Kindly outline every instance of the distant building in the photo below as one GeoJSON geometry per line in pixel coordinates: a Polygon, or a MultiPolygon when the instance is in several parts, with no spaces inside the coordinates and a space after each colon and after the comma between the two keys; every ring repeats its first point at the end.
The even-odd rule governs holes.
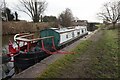
{"type": "Polygon", "coordinates": [[[93,31],[99,27],[95,26],[101,24],[97,22],[88,22],[87,29],[89,31],[93,31]]]}
{"type": "Polygon", "coordinates": [[[101,24],[98,22],[89,22],[86,20],[74,20],[73,22],[73,26],[87,26],[87,30],[89,31],[93,31],[98,28],[96,27],[98,26],[95,26],[101,24]]]}
{"type": "Polygon", "coordinates": [[[88,21],[86,20],[74,20],[73,22],[73,26],[87,26],[88,25],[88,21]]]}

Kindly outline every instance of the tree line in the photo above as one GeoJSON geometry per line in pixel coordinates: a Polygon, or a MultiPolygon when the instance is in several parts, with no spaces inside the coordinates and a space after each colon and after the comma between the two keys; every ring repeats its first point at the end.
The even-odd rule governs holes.
{"type": "Polygon", "coordinates": [[[103,6],[102,11],[98,13],[98,17],[99,17],[104,21],[102,22],[108,23],[112,23],[113,24],[113,28],[115,28],[116,23],[120,21],[120,1],[118,0],[119,1],[114,1],[105,3],[103,6]]]}
{"type": "Polygon", "coordinates": [[[12,11],[8,8],[5,8],[4,11],[0,12],[2,13],[2,21],[19,21],[18,17],[18,13],[17,12],[13,13],[10,12],[12,11]]]}
{"type": "MultiPolygon", "coordinates": [[[[61,12],[59,16],[58,17],[57,19],[56,16],[45,16],[43,17],[42,15],[46,9],[48,4],[46,1],[40,0],[19,0],[20,4],[17,6],[17,10],[21,11],[25,13],[30,16],[34,23],[35,22],[56,22],[65,27],[71,26],[72,24],[72,22],[74,19],[72,12],[69,8],[66,8],[65,11],[61,12]]],[[[117,1],[109,2],[104,4],[103,6],[103,10],[98,13],[98,17],[100,17],[104,22],[111,23],[112,23],[114,27],[116,23],[120,21],[120,2],[119,0],[117,1]]],[[[2,16],[7,17],[7,18],[9,21],[13,20],[17,20],[15,21],[19,20],[18,17],[18,15],[16,11],[13,16],[13,14],[11,14],[11,10],[8,8],[7,8],[5,9],[4,10],[2,14],[2,16]]]]}
{"type": "MultiPolygon", "coordinates": [[[[30,16],[33,21],[33,22],[37,23],[35,22],[54,22],[58,23],[63,26],[66,27],[70,26],[71,25],[74,18],[72,14],[72,12],[69,8],[65,8],[67,9],[61,13],[58,17],[58,18],[55,16],[42,16],[43,12],[46,10],[47,6],[48,3],[46,1],[38,0],[19,0],[20,4],[17,6],[17,10],[20,11],[24,12],[25,13],[30,16]]],[[[16,12],[13,14],[12,14],[10,9],[8,8],[4,8],[2,14],[3,19],[5,18],[9,20],[7,21],[12,21],[16,20],[14,21],[19,21],[18,17],[18,13],[16,12]]]]}

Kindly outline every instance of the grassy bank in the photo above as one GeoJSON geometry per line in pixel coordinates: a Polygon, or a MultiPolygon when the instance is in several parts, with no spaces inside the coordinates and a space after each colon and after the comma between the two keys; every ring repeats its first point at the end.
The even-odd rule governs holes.
{"type": "Polygon", "coordinates": [[[92,60],[92,66],[90,67],[91,69],[91,74],[95,76],[93,77],[100,78],[117,78],[119,74],[118,73],[118,53],[119,55],[118,48],[118,38],[117,33],[118,35],[117,31],[118,32],[117,30],[105,30],[103,35],[102,40],[101,38],[97,44],[95,44],[96,48],[95,52],[94,50],[94,55],[91,57],[93,57],[92,60]]]}
{"type": "Polygon", "coordinates": [[[92,41],[88,40],[81,42],[76,48],[72,50],[73,52],[74,50],[75,54],[68,54],[63,57],[55,62],[53,64],[49,65],[48,69],[43,73],[44,74],[39,77],[38,76],[38,80],[40,78],[50,78],[59,77],[57,76],[62,74],[60,72],[63,70],[68,68],[69,66],[70,68],[70,64],[74,62],[75,58],[79,57],[79,56],[87,50],[88,45],[91,45],[92,41]]]}
{"type": "Polygon", "coordinates": [[[102,37],[96,42],[90,40],[84,41],[78,45],[75,49],[72,50],[78,54],[74,54],[64,55],[66,56],[62,58],[53,63],[54,64],[49,65],[48,69],[45,71],[44,71],[42,75],[39,75],[37,79],[44,78],[61,78],[61,76],[65,76],[66,74],[70,73],[69,77],[76,74],[77,75],[82,75],[83,78],[88,76],[89,74],[89,78],[117,78],[118,76],[118,53],[119,55],[118,48],[118,41],[117,30],[104,30],[103,33],[102,37]],[[88,62],[86,64],[81,62],[81,61],[83,57],[86,58],[85,56],[89,56],[87,61],[84,62],[88,62]],[[79,68],[83,68],[84,69],[79,69],[79,68]],[[83,67],[80,67],[81,66],[83,67]],[[83,73],[85,74],[82,74],[83,73]]]}
{"type": "Polygon", "coordinates": [[[29,22],[23,21],[19,21],[17,22],[13,21],[10,21],[6,22],[2,22],[2,34],[5,35],[9,35],[18,33],[22,33],[25,32],[26,33],[31,32],[35,32],[43,29],[48,28],[54,25],[54,23],[53,22],[47,23],[42,22],[36,23],[29,22]]]}

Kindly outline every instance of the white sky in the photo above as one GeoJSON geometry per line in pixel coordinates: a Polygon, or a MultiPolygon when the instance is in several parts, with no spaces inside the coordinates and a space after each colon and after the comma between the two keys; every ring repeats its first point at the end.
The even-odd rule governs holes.
{"type": "MultiPolygon", "coordinates": [[[[46,1],[48,4],[46,11],[45,10],[44,15],[52,15],[58,17],[59,14],[67,8],[70,8],[72,12],[74,17],[77,17],[81,20],[88,20],[90,22],[94,22],[99,21],[96,15],[99,11],[100,13],[101,8],[103,5],[105,3],[109,1],[112,1],[110,0],[46,0],[46,1]]],[[[7,4],[7,5],[12,11],[13,12],[18,10],[15,10],[16,5],[18,5],[18,1],[20,0],[6,0],[7,4]]],[[[26,21],[31,21],[30,17],[24,13],[22,12],[18,12],[19,16],[19,19],[28,20],[26,21]]]]}

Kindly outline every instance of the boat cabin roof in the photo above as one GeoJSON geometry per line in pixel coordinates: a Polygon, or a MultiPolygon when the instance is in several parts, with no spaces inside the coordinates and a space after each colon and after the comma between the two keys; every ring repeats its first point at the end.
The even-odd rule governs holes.
{"type": "Polygon", "coordinates": [[[80,29],[83,29],[87,27],[85,26],[75,26],[71,27],[67,27],[58,29],[53,29],[57,32],[60,33],[65,33],[73,31],[80,29]]]}

